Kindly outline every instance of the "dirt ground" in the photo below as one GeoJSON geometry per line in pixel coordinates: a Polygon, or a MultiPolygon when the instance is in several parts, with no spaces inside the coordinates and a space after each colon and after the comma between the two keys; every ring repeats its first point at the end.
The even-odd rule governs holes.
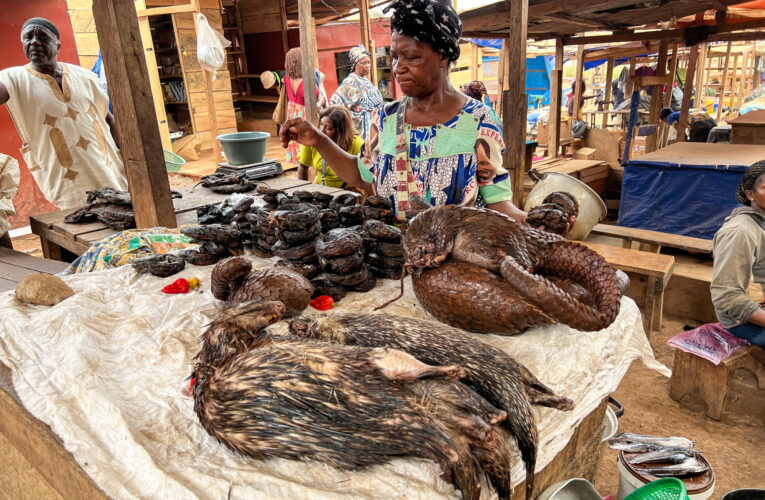
{"type": "MultiPolygon", "coordinates": [[[[727,491],[747,487],[765,488],[765,461],[763,453],[765,446],[765,420],[739,418],[734,422],[727,420],[720,422],[707,418],[702,407],[692,411],[669,398],[669,379],[635,361],[613,396],[625,406],[625,413],[619,420],[619,432],[630,432],[647,434],[684,436],[693,440],[698,448],[712,465],[716,473],[716,486],[712,499],[720,499],[727,491]]],[[[672,368],[674,350],[666,344],[667,340],[681,331],[684,324],[682,319],[665,314],[661,332],[652,335],[651,341],[657,360],[672,368]]],[[[603,495],[617,493],[619,478],[616,452],[605,447],[595,480],[595,488],[603,495]]],[[[37,235],[28,235],[13,239],[14,249],[42,257],[37,235]]],[[[171,187],[176,188],[192,184],[196,179],[170,174],[171,187]]],[[[0,442],[0,464],[9,458],[3,451],[0,442]]],[[[294,176],[297,172],[291,171],[284,174],[294,176]]],[[[0,499],[10,498],[0,492],[0,499]]],[[[22,494],[22,498],[33,498],[22,494]]]]}

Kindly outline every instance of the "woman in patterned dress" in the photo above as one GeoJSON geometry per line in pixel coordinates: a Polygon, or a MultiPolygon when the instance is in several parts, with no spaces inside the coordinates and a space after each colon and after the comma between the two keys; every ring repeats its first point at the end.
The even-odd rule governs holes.
{"type": "Polygon", "coordinates": [[[381,93],[368,79],[371,69],[371,54],[365,50],[364,46],[360,44],[349,51],[349,56],[351,63],[351,72],[343,81],[331,98],[330,104],[344,106],[350,110],[353,119],[354,127],[365,142],[368,138],[374,110],[383,105],[383,99],[381,93]]]}

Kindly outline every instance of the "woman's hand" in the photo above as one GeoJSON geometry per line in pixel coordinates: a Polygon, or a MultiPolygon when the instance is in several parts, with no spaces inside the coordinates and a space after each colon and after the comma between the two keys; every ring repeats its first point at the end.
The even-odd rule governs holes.
{"type": "Polygon", "coordinates": [[[280,140],[283,148],[287,148],[290,141],[294,141],[306,146],[315,146],[320,139],[321,133],[309,122],[301,118],[295,118],[285,122],[280,131],[280,140]]]}

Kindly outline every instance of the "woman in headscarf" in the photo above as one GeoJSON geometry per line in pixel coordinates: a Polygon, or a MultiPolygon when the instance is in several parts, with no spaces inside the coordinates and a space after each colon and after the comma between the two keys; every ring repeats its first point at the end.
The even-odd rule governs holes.
{"type": "Polygon", "coordinates": [[[369,136],[373,110],[383,105],[383,99],[379,90],[370,82],[369,77],[371,69],[371,54],[365,50],[364,46],[360,44],[349,51],[349,56],[351,64],[351,72],[343,81],[331,98],[330,104],[345,106],[351,113],[355,129],[365,142],[369,136]]]}
{"type": "Polygon", "coordinates": [[[449,81],[449,68],[459,57],[459,40],[463,26],[449,0],[394,0],[386,10],[392,10],[391,24],[392,36],[391,52],[393,72],[405,96],[400,100],[379,108],[373,117],[369,137],[359,158],[347,154],[309,123],[299,119],[286,122],[280,133],[283,146],[291,139],[314,147],[333,167],[338,176],[351,186],[362,187],[368,181],[376,193],[393,201],[397,219],[404,221],[412,199],[419,196],[433,206],[449,204],[487,206],[524,222],[526,214],[513,205],[509,176],[502,164],[502,154],[505,147],[502,136],[502,126],[490,108],[456,90],[449,81]]]}
{"type": "MultiPolygon", "coordinates": [[[[285,57],[285,66],[286,74],[283,80],[283,85],[282,92],[287,92],[287,98],[288,102],[286,116],[287,120],[305,116],[305,99],[302,74],[302,55],[300,47],[296,47],[288,51],[285,57]]],[[[324,75],[315,69],[315,89],[318,101],[318,108],[320,109],[324,107],[326,103],[326,92],[323,85],[324,75]]],[[[292,142],[287,146],[286,159],[287,163],[298,164],[299,144],[292,142]]]]}
{"type": "Polygon", "coordinates": [[[716,315],[721,325],[735,335],[761,347],[765,347],[765,309],[747,295],[747,289],[752,278],[760,285],[765,285],[765,160],[752,164],[742,178],[736,193],[737,201],[745,206],[735,208],[714,237],[713,252],[714,256],[713,275],[710,289],[716,315]]]}
{"type": "Polygon", "coordinates": [[[481,102],[485,104],[490,105],[490,103],[486,97],[488,93],[484,83],[482,81],[474,80],[476,81],[471,81],[461,86],[460,86],[459,90],[468,96],[481,102]]]}

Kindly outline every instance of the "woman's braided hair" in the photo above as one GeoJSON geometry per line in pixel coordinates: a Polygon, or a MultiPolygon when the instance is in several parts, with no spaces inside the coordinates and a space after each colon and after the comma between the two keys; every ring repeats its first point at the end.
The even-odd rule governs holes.
{"type": "Polygon", "coordinates": [[[761,160],[751,165],[745,173],[740,182],[737,189],[736,194],[737,201],[742,204],[749,206],[752,204],[746,195],[746,191],[753,190],[757,181],[761,175],[765,174],[765,160],[761,160]]]}

